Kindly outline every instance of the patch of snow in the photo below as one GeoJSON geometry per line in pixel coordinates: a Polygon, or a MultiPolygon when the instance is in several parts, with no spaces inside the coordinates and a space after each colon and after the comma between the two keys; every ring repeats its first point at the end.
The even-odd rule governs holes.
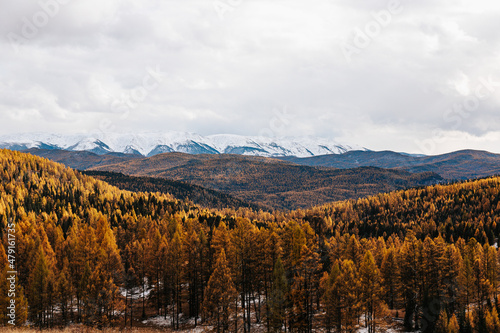
{"type": "Polygon", "coordinates": [[[146,298],[150,295],[151,291],[155,288],[146,288],[143,293],[141,287],[134,287],[136,288],[129,289],[127,295],[127,290],[124,288],[120,288],[120,293],[123,297],[127,296],[132,299],[134,300],[141,299],[143,298],[143,294],[146,298]]]}

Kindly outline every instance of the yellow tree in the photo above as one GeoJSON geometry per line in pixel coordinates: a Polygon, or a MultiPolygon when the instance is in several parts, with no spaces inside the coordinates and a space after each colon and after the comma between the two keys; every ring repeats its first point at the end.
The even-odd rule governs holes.
{"type": "Polygon", "coordinates": [[[48,308],[49,302],[49,286],[53,277],[52,273],[51,273],[42,247],[40,246],[34,270],[30,275],[30,287],[29,300],[31,316],[36,326],[41,327],[39,328],[48,326],[49,316],[48,308]]]}
{"type": "Polygon", "coordinates": [[[434,331],[436,333],[448,333],[449,331],[448,317],[445,310],[441,310],[440,314],[436,323],[434,331]]]}
{"type": "Polygon", "coordinates": [[[407,235],[401,250],[399,264],[401,271],[400,277],[401,281],[405,308],[405,314],[404,321],[405,329],[410,331],[413,330],[414,326],[418,327],[418,302],[420,291],[421,279],[420,281],[421,269],[420,261],[421,251],[421,242],[417,240],[414,234],[410,231],[407,235]]]}
{"type": "Polygon", "coordinates": [[[369,333],[374,333],[376,325],[376,315],[381,309],[382,303],[381,299],[382,295],[381,276],[380,272],[370,251],[367,251],[361,264],[359,271],[359,278],[361,294],[361,300],[362,306],[365,312],[365,321],[369,333]]]}
{"type": "Polygon", "coordinates": [[[205,316],[205,318],[212,321],[216,328],[217,332],[225,332],[229,331],[230,309],[233,302],[237,294],[237,292],[232,279],[230,270],[226,258],[225,251],[222,249],[215,264],[214,270],[210,278],[205,291],[205,298],[203,304],[203,309],[205,316]]]}
{"type": "Polygon", "coordinates": [[[384,299],[390,309],[394,309],[398,301],[398,297],[401,284],[400,283],[400,272],[398,264],[396,249],[394,247],[390,247],[386,252],[383,257],[381,266],[380,270],[383,278],[382,282],[384,289],[384,299]]]}
{"type": "Polygon", "coordinates": [[[9,267],[8,258],[5,252],[3,245],[0,244],[0,306],[2,310],[0,313],[0,326],[16,324],[16,326],[23,325],[26,321],[28,313],[28,305],[24,295],[24,291],[16,274],[7,274],[10,270],[9,267]],[[12,284],[16,288],[12,289],[12,284]]]}
{"type": "Polygon", "coordinates": [[[340,302],[339,302],[342,313],[341,325],[346,332],[354,332],[357,321],[359,308],[360,308],[359,299],[359,281],[357,271],[353,261],[346,259],[341,263],[341,273],[339,277],[339,286],[340,302]]]}
{"type": "Polygon", "coordinates": [[[324,291],[322,299],[322,302],[325,308],[326,315],[325,316],[325,325],[328,333],[334,326],[337,331],[341,331],[342,321],[341,294],[340,293],[340,268],[338,260],[333,264],[330,274],[326,274],[322,281],[323,281],[322,290],[324,291]]]}
{"type": "Polygon", "coordinates": [[[453,314],[450,319],[448,325],[448,333],[459,333],[460,331],[460,327],[456,316],[453,314]]]}
{"type": "Polygon", "coordinates": [[[268,300],[267,299],[269,310],[269,326],[269,330],[273,332],[280,332],[285,324],[286,316],[288,285],[283,265],[280,258],[278,258],[274,267],[272,278],[272,284],[268,300]]]}
{"type": "Polygon", "coordinates": [[[180,315],[182,308],[182,301],[181,297],[182,291],[181,289],[182,285],[184,268],[183,247],[183,242],[181,234],[178,229],[174,234],[172,240],[169,244],[168,259],[169,270],[173,295],[172,319],[172,325],[175,329],[179,329],[179,323],[180,315]]]}

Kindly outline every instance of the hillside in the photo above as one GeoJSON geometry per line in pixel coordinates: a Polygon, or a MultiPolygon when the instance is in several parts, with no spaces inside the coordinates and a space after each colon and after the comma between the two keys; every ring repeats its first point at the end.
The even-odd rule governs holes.
{"type": "Polygon", "coordinates": [[[304,208],[333,201],[355,198],[398,189],[433,184],[444,180],[437,175],[432,173],[413,174],[400,170],[386,170],[375,168],[361,168],[349,170],[340,170],[302,166],[270,158],[238,155],[194,155],[179,153],[165,153],[146,158],[122,154],[118,156],[108,154],[100,155],[87,152],[72,152],[57,150],[30,149],[29,153],[42,156],[76,169],[92,171],[106,171],[139,177],[153,177],[189,183],[229,195],[243,201],[276,209],[287,209],[304,208]]]}
{"type": "Polygon", "coordinates": [[[370,167],[345,170],[338,170],[330,168],[323,169],[296,165],[269,158],[240,156],[241,155],[192,155],[177,153],[166,153],[143,159],[134,159],[114,164],[93,167],[89,170],[117,172],[130,175],[161,177],[190,183],[230,194],[242,200],[265,205],[278,209],[287,209],[304,208],[328,202],[360,197],[405,188],[433,184],[443,180],[438,175],[430,172],[415,174],[398,170],[389,170],[370,167]]]}
{"type": "Polygon", "coordinates": [[[190,200],[195,204],[203,207],[220,209],[227,208],[237,209],[240,207],[245,207],[255,209],[268,209],[268,207],[260,206],[256,204],[252,204],[238,199],[228,194],[204,188],[200,186],[194,185],[188,183],[161,178],[147,177],[139,177],[127,176],[123,174],[104,171],[82,171],[83,174],[88,175],[124,190],[136,192],[168,193],[177,198],[183,200],[190,200]]]}
{"type": "MultiPolygon", "coordinates": [[[[499,319],[494,300],[499,288],[500,263],[494,243],[498,242],[500,207],[500,178],[496,177],[448,185],[438,185],[388,193],[355,200],[333,203],[288,213],[255,211],[246,208],[215,210],[202,209],[164,194],[135,193],[122,190],[43,158],[0,149],[0,228],[4,246],[0,246],[0,307],[6,308],[12,298],[16,303],[16,322],[19,326],[27,320],[39,329],[75,323],[96,327],[155,326],[159,323],[180,331],[224,330],[236,326],[257,332],[286,330],[306,332],[331,330],[341,327],[352,332],[366,331],[368,326],[381,331],[404,330],[392,317],[401,316],[406,332],[419,328],[429,333],[442,326],[474,332],[495,332],[499,319]],[[18,272],[16,282],[16,295],[9,298],[5,290],[11,288],[7,272],[14,269],[18,272]],[[15,230],[15,247],[6,243],[15,230]]],[[[1,312],[0,325],[7,325],[8,318],[1,312]]]]}
{"type": "Polygon", "coordinates": [[[423,239],[427,236],[436,237],[440,235],[452,243],[459,237],[468,239],[473,237],[482,242],[494,244],[500,235],[500,177],[495,177],[462,182],[446,185],[437,185],[387,193],[382,193],[370,197],[326,204],[305,210],[290,213],[294,216],[302,218],[313,223],[318,229],[331,235],[337,232],[341,234],[348,233],[355,233],[362,237],[386,237],[393,234],[404,235],[411,231],[419,238],[423,239]]]}
{"type": "Polygon", "coordinates": [[[303,158],[295,157],[280,157],[280,159],[297,164],[320,167],[331,167],[345,169],[367,166],[393,169],[391,168],[396,168],[408,171],[413,173],[424,172],[434,172],[446,179],[453,180],[463,180],[490,176],[500,174],[500,154],[495,154],[483,151],[467,150],[460,151],[434,156],[414,156],[388,151],[375,152],[373,151],[351,151],[341,154],[333,154],[303,158]]]}
{"type": "Polygon", "coordinates": [[[74,152],[65,150],[51,149],[44,149],[32,148],[22,151],[25,153],[30,153],[30,154],[46,158],[56,162],[61,163],[71,168],[78,170],[86,170],[93,167],[104,165],[114,164],[142,157],[138,155],[130,154],[111,153],[99,155],[95,153],[84,151],[74,152]]]}

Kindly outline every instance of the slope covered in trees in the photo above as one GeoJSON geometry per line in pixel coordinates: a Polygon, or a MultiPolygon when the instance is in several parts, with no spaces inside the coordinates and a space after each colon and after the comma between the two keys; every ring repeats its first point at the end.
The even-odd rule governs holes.
{"type": "MultiPolygon", "coordinates": [[[[29,319],[32,324],[42,328],[76,321],[95,326],[133,326],[153,316],[162,316],[173,329],[190,330],[199,325],[221,332],[283,331],[310,332],[320,329],[337,332],[352,332],[361,327],[372,333],[393,323],[392,317],[401,318],[406,329],[430,332],[496,332],[500,330],[497,299],[499,275],[498,250],[493,245],[498,235],[496,222],[500,178],[493,178],[450,185],[408,190],[286,213],[255,211],[246,208],[214,210],[202,209],[164,194],[135,193],[124,191],[44,159],[25,154],[0,150],[0,220],[4,247],[0,247],[0,304],[3,308],[9,300],[6,296],[7,248],[7,226],[16,225],[16,268],[18,272],[18,320],[29,319]]],[[[0,316],[1,323],[6,324],[7,318],[0,316]]]]}
{"type": "Polygon", "coordinates": [[[341,170],[330,168],[320,168],[298,165],[271,158],[225,154],[221,155],[193,155],[182,153],[167,153],[141,159],[135,155],[97,155],[87,152],[73,152],[53,150],[43,150],[31,149],[30,153],[42,156],[80,170],[107,171],[138,177],[153,177],[185,182],[228,194],[241,200],[276,209],[288,209],[305,208],[334,201],[361,197],[378,193],[418,186],[434,184],[443,181],[442,177],[433,172],[411,173],[401,170],[391,170],[369,167],[341,170]]]}
{"type": "Polygon", "coordinates": [[[491,176],[500,174],[500,154],[489,153],[485,151],[471,150],[463,150],[440,155],[428,156],[414,156],[406,154],[389,151],[361,151],[351,151],[341,154],[332,154],[301,158],[292,156],[286,157],[280,157],[279,159],[303,165],[322,167],[331,167],[345,169],[366,166],[371,166],[383,168],[395,168],[404,170],[415,173],[422,172],[434,172],[446,179],[453,180],[463,180],[481,177],[491,176]]]}
{"type": "Polygon", "coordinates": [[[436,237],[440,234],[451,243],[461,237],[467,240],[473,237],[483,243],[495,244],[500,232],[500,177],[495,177],[462,182],[446,185],[438,185],[380,194],[365,198],[327,204],[303,211],[298,210],[290,214],[295,218],[305,219],[317,226],[318,230],[325,231],[329,234],[338,233],[353,233],[363,237],[385,237],[394,234],[404,237],[407,232],[412,230],[417,237],[422,239],[426,236],[436,237]]]}
{"type": "Polygon", "coordinates": [[[443,180],[439,175],[430,172],[414,174],[405,171],[381,169],[371,167],[343,170],[328,168],[319,169],[314,167],[296,165],[269,158],[234,155],[192,155],[177,153],[166,153],[143,159],[135,159],[115,164],[95,167],[91,170],[120,172],[128,175],[160,177],[188,182],[227,193],[246,201],[264,204],[277,209],[286,209],[305,208],[332,201],[356,198],[383,192],[415,186],[434,184],[443,180]]]}
{"type": "Polygon", "coordinates": [[[103,171],[82,171],[82,173],[106,182],[121,189],[136,192],[154,192],[168,193],[179,199],[191,200],[195,205],[211,208],[221,209],[227,207],[236,209],[240,207],[246,207],[254,209],[271,209],[268,207],[261,207],[256,204],[252,204],[236,198],[226,193],[221,192],[205,188],[195,185],[179,181],[170,180],[165,178],[143,177],[136,177],[124,175],[125,174],[103,171]]]}

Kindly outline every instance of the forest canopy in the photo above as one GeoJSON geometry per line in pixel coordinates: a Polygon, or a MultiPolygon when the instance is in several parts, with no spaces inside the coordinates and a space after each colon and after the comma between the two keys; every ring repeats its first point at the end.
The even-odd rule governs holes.
{"type": "MultiPolygon", "coordinates": [[[[247,208],[206,209],[167,194],[124,191],[49,160],[21,153],[0,149],[0,233],[4,246],[0,248],[0,308],[6,309],[10,300],[7,293],[9,264],[7,231],[9,225],[15,225],[16,244],[15,265],[17,271],[16,324],[29,323],[41,328],[78,323],[99,327],[110,326],[134,326],[153,317],[163,317],[173,329],[190,329],[201,324],[218,332],[251,330],[311,332],[320,328],[337,332],[352,332],[363,326],[370,332],[402,320],[405,329],[435,332],[499,332],[498,278],[499,274],[497,241],[500,212],[500,178],[496,177],[446,185],[417,188],[288,212],[264,212],[247,208]]],[[[9,318],[0,311],[0,323],[7,326],[9,318]]]]}

